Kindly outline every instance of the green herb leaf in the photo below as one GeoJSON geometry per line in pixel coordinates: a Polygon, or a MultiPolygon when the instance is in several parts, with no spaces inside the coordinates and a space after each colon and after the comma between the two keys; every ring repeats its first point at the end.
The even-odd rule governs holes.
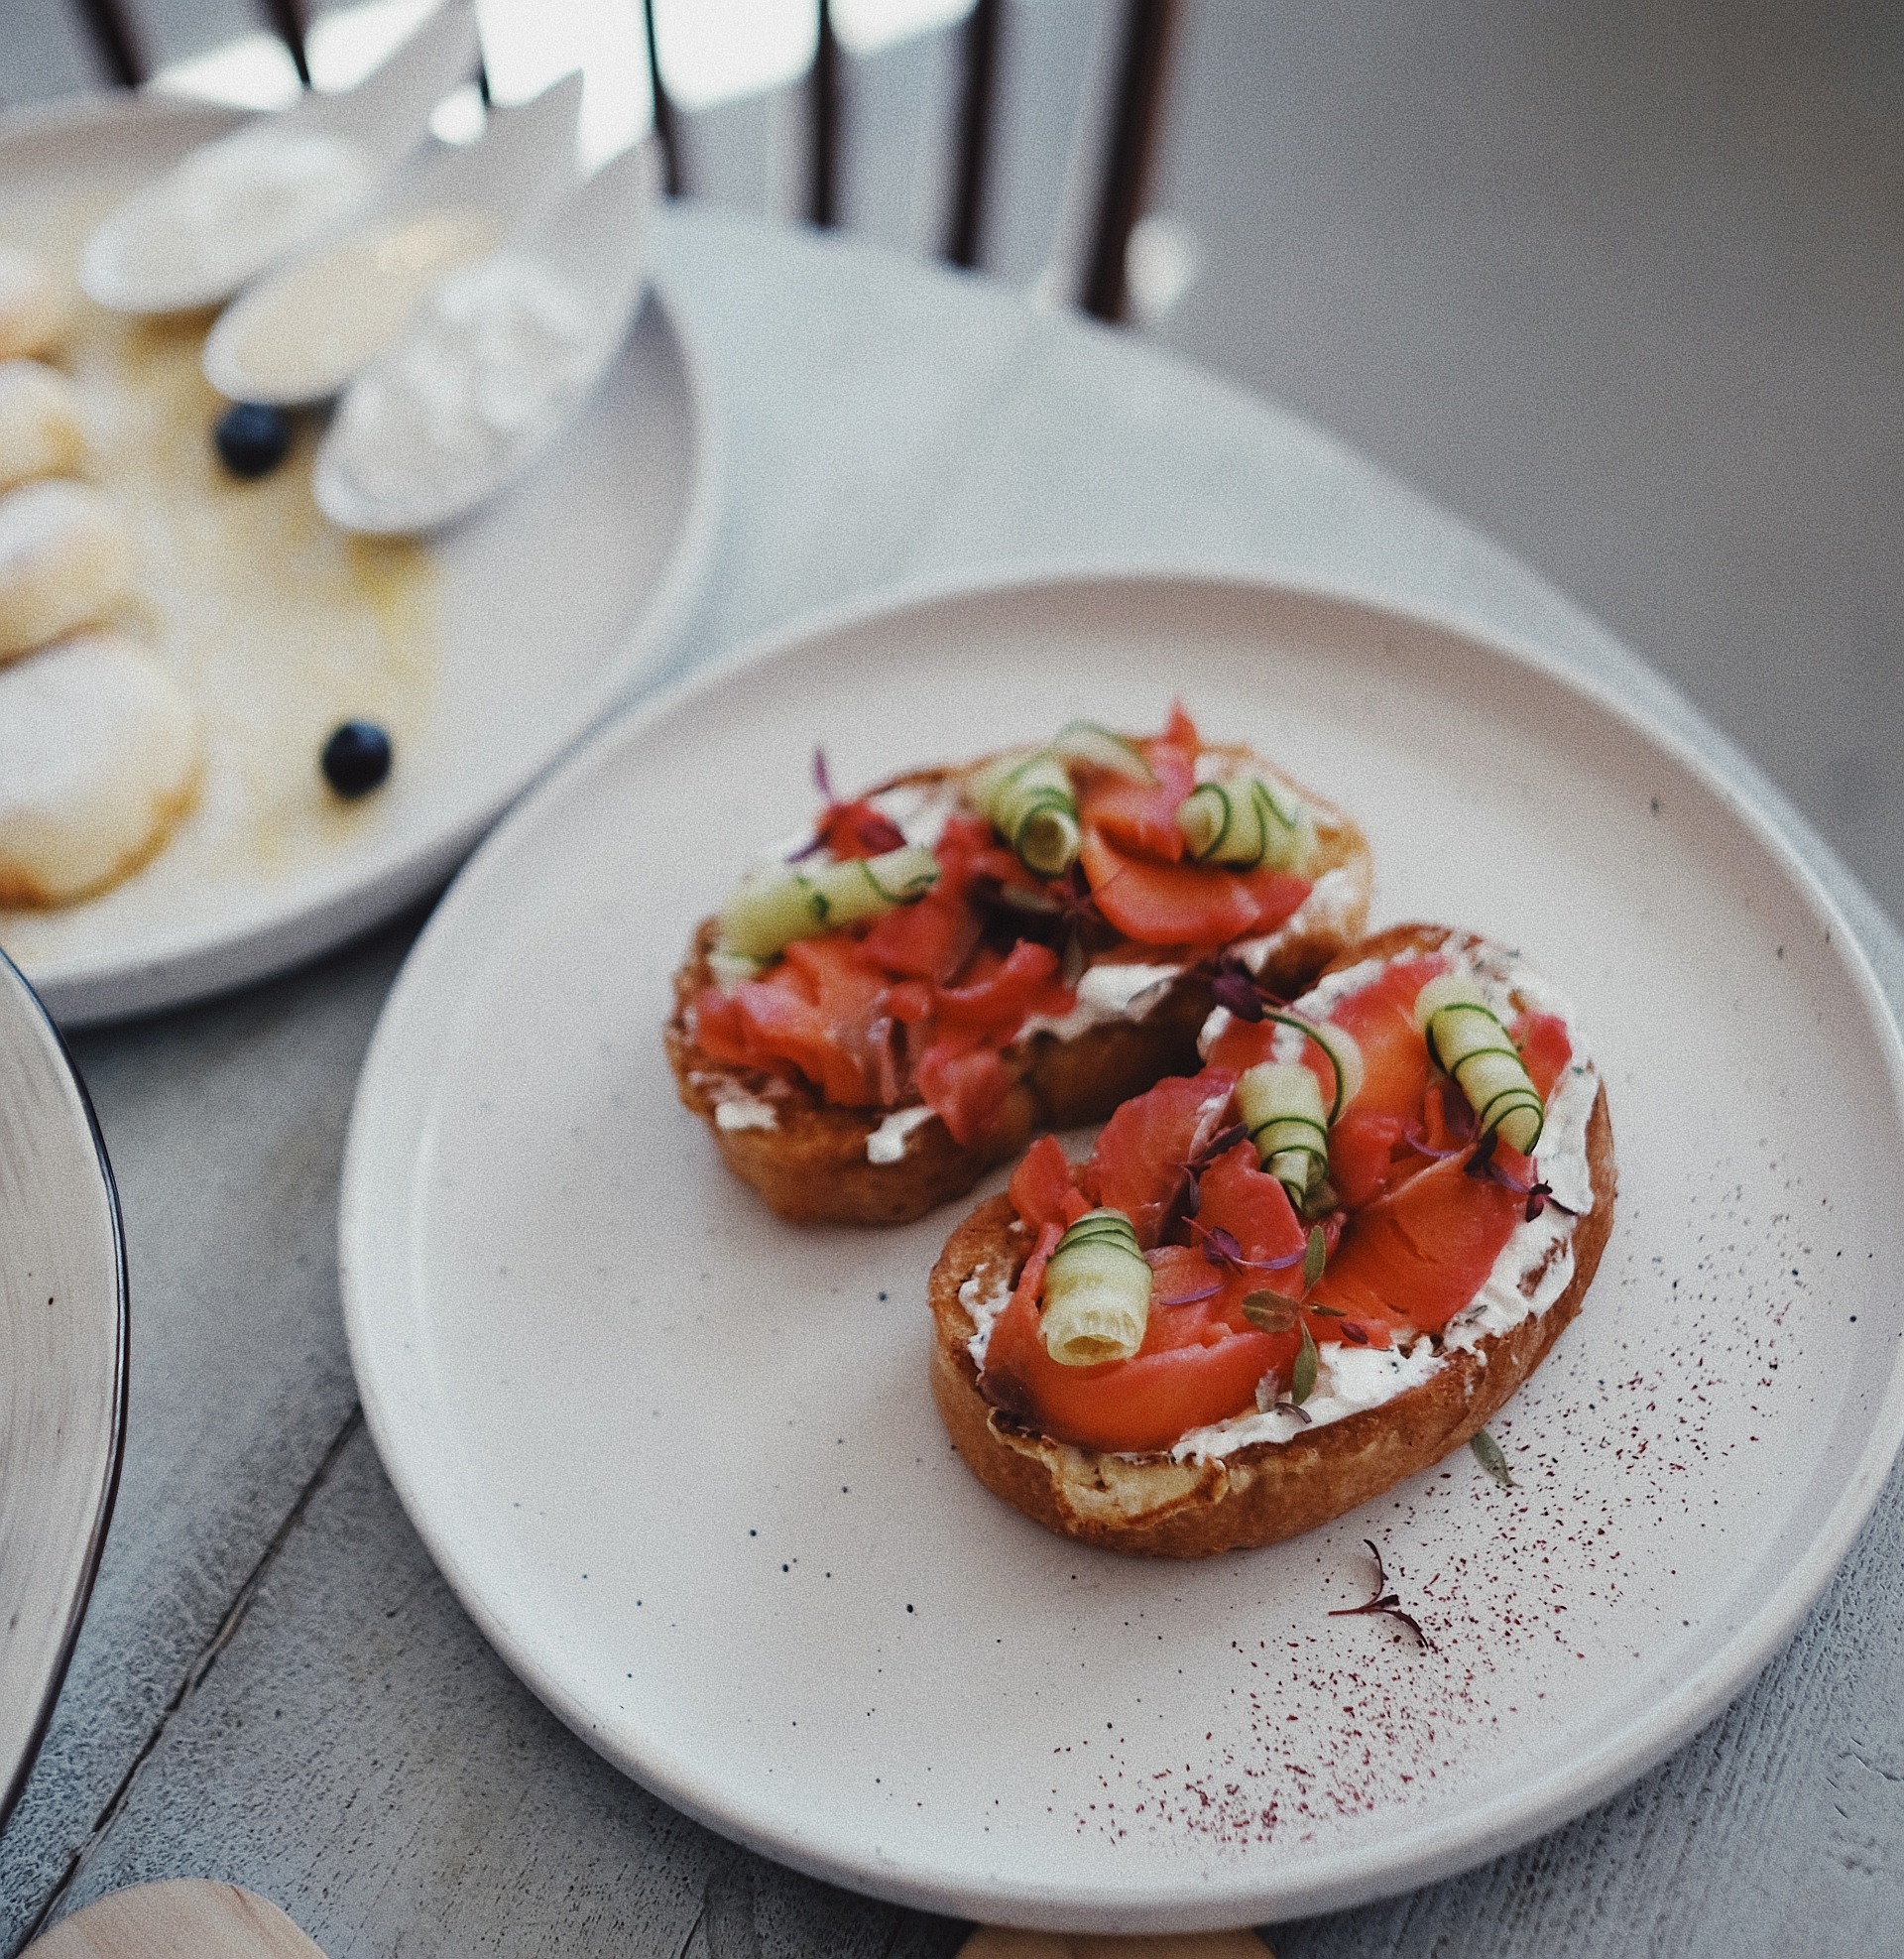
{"type": "Polygon", "coordinates": [[[1309,1233],[1302,1269],[1304,1288],[1314,1286],[1323,1273],[1326,1257],[1326,1242],[1322,1225],[1315,1225],[1309,1233]]]}
{"type": "Polygon", "coordinates": [[[1486,1429],[1477,1432],[1471,1440],[1471,1449],[1488,1474],[1504,1488],[1513,1489],[1514,1485],[1509,1465],[1500,1446],[1486,1429]]]}
{"type": "Polygon", "coordinates": [[[1313,1338],[1305,1324],[1302,1333],[1302,1344],[1293,1366],[1291,1400],[1299,1408],[1307,1401],[1315,1389],[1318,1367],[1318,1352],[1313,1338]]]}
{"type": "Polygon", "coordinates": [[[1285,1333],[1294,1329],[1299,1321],[1302,1309],[1298,1302],[1269,1289],[1259,1289],[1247,1294],[1242,1304],[1243,1313],[1252,1326],[1269,1333],[1285,1333]]]}

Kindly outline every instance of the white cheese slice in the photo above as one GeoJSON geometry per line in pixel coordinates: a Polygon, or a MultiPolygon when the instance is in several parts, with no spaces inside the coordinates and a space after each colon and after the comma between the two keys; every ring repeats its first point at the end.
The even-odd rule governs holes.
{"type": "Polygon", "coordinates": [[[0,904],[51,906],[87,896],[126,875],[157,849],[195,797],[200,768],[200,737],[193,708],[166,669],[146,650],[116,634],[94,634],[68,640],[0,670],[0,904]]]}

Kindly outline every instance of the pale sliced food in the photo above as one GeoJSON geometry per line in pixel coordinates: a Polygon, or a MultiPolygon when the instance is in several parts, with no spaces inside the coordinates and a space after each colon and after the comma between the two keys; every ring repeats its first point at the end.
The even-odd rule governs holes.
{"type": "Polygon", "coordinates": [[[45,262],[30,252],[0,243],[0,359],[43,353],[64,332],[72,312],[72,296],[45,262]]]}
{"type": "Polygon", "coordinates": [[[87,451],[79,391],[63,373],[39,361],[27,358],[0,359],[0,490],[10,489],[37,478],[70,476],[82,466],[87,451]]]}
{"type": "Polygon", "coordinates": [[[50,643],[76,628],[96,621],[130,591],[134,550],[126,521],[111,499],[89,485],[64,479],[50,479],[21,485],[0,496],[0,664],[50,643]]]}
{"type": "Polygon", "coordinates": [[[0,906],[52,907],[89,896],[128,875],[158,850],[196,797],[202,764],[198,718],[181,688],[155,656],[122,635],[101,632],[64,641],[0,671],[0,906]]]}

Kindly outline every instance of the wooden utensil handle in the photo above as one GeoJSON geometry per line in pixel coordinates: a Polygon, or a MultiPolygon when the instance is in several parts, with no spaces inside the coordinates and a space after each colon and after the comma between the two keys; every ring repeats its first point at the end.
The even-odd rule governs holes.
{"type": "Polygon", "coordinates": [[[73,1914],[37,1939],[22,1959],[325,1959],[324,1952],[276,1905],[235,1885],[202,1880],[177,1880],[137,1886],[114,1893],[73,1914]]]}

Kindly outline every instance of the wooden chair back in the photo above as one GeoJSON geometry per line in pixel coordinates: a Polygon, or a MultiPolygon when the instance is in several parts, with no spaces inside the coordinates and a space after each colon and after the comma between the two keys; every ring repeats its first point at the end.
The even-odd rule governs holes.
{"type": "MultiPolygon", "coordinates": [[[[997,235],[994,213],[1001,201],[1002,129],[1013,45],[1036,10],[1024,0],[976,0],[949,36],[945,98],[932,105],[948,123],[938,237],[911,241],[961,267],[999,270],[1023,280],[1042,271],[1051,298],[1066,301],[1107,321],[1122,320],[1128,311],[1127,250],[1142,209],[1162,126],[1180,0],[1086,0],[1072,10],[1072,26],[1085,22],[1098,54],[1081,61],[1077,34],[1060,70],[1096,67],[1096,87],[1080,82],[1072,137],[1057,185],[1047,157],[1042,191],[1052,231],[1040,268],[997,235]]],[[[873,63],[855,61],[835,30],[833,0],[819,0],[812,66],[775,112],[802,125],[800,181],[788,211],[825,228],[851,221],[852,136],[858,88],[874,85],[873,63]]],[[[665,156],[669,193],[695,196],[711,187],[695,183],[698,140],[715,118],[681,110],[670,93],[654,21],[655,0],[641,0],[656,132],[665,156]]],[[[131,0],[71,0],[104,76],[119,86],[135,87],[149,78],[150,65],[131,0]]],[[[287,50],[300,81],[309,85],[306,0],[254,0],[287,50]]]]}

